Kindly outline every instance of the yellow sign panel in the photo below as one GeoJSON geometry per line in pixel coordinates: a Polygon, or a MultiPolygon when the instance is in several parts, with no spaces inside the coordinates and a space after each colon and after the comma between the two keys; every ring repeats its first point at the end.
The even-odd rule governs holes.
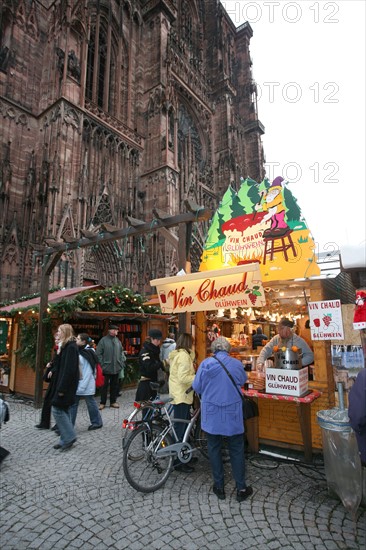
{"type": "Polygon", "coordinates": [[[278,177],[271,183],[266,179],[260,184],[249,178],[242,180],[238,193],[230,186],[224,195],[220,205],[211,222],[201,261],[200,271],[209,271],[226,267],[231,267],[254,261],[258,262],[263,282],[301,278],[307,278],[320,275],[320,270],[315,259],[315,244],[295,198],[285,185],[282,178],[278,177]]]}
{"type": "Polygon", "coordinates": [[[258,263],[252,263],[232,268],[203,273],[198,273],[159,279],[150,281],[151,286],[156,286],[162,313],[177,313],[234,308],[262,307],[266,304],[258,263]]]}

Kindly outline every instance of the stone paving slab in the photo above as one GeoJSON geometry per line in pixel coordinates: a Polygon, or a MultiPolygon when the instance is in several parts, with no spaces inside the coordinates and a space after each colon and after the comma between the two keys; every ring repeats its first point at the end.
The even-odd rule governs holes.
{"type": "Polygon", "coordinates": [[[319,467],[309,468],[250,457],[247,461],[247,482],[253,486],[255,494],[241,505],[235,501],[235,490],[228,464],[226,479],[226,500],[220,502],[211,490],[212,484],[208,461],[200,456],[193,475],[173,472],[164,487],[154,493],[144,494],[136,492],[126,481],[122,467],[122,420],[132,408],[134,390],[126,390],[119,399],[120,409],[106,408],[102,413],[104,426],[102,430],[87,431],[89,421],[85,404],[81,402],[76,425],[78,441],[70,451],[62,452],[52,449],[58,439],[53,431],[35,429],[40,414],[30,404],[8,398],[12,418],[0,431],[2,445],[12,453],[1,465],[1,504],[0,535],[1,547],[7,550],[49,550],[75,549],[90,550],[125,549],[134,550],[167,548],[189,550],[250,549],[319,550],[364,550],[366,546],[366,510],[360,508],[355,522],[339,501],[329,497],[323,470],[319,467]]]}

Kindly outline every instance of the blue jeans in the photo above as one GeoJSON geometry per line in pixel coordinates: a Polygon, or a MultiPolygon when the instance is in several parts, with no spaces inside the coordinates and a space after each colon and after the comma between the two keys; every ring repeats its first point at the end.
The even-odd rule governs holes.
{"type": "MultiPolygon", "coordinates": [[[[181,419],[190,420],[190,405],[185,403],[173,404],[174,418],[181,419]]],[[[176,432],[179,441],[182,441],[186,429],[188,424],[181,422],[174,422],[174,428],[176,432]]]]}
{"type": "MultiPolygon", "coordinates": [[[[244,439],[243,433],[237,435],[229,436],[225,436],[227,440],[228,444],[232,472],[236,485],[237,491],[246,488],[245,477],[244,439]]],[[[214,481],[215,486],[218,488],[224,488],[224,470],[221,451],[222,449],[222,441],[224,436],[220,435],[215,435],[206,433],[208,448],[208,453],[214,481]]]]}
{"type": "Polygon", "coordinates": [[[76,439],[76,435],[71,419],[70,407],[67,409],[63,409],[52,406],[52,413],[54,417],[57,427],[60,432],[60,439],[59,444],[63,445],[67,444],[76,439]]]}
{"type": "Polygon", "coordinates": [[[75,424],[79,402],[81,398],[85,399],[86,403],[91,424],[97,426],[102,426],[103,424],[102,418],[98,409],[98,406],[93,395],[83,396],[76,395],[75,403],[70,408],[71,420],[74,427],[75,424]]]}

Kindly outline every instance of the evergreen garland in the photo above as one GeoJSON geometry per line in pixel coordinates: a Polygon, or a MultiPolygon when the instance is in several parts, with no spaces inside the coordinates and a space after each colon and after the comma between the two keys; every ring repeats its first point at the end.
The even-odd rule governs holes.
{"type": "MultiPolygon", "coordinates": [[[[38,334],[38,318],[32,317],[20,321],[19,342],[19,348],[15,351],[23,363],[35,370],[36,364],[37,332],[38,334]]],[[[50,361],[52,354],[52,350],[54,346],[54,337],[52,331],[51,321],[49,318],[44,321],[46,328],[45,343],[44,366],[50,361]]]]}
{"type": "MultiPolygon", "coordinates": [[[[46,339],[44,365],[48,363],[51,358],[54,341],[51,318],[64,322],[69,322],[75,312],[88,311],[130,313],[162,313],[159,306],[143,306],[144,299],[142,295],[133,293],[131,290],[120,285],[116,285],[107,289],[93,290],[85,290],[78,294],[72,299],[63,299],[56,303],[50,303],[48,309],[43,321],[46,326],[46,339]]],[[[20,321],[19,342],[19,347],[16,351],[22,362],[35,370],[38,323],[38,317],[31,316],[20,321]]],[[[25,313],[30,312],[34,313],[39,312],[39,305],[13,309],[9,314],[14,315],[20,312],[25,313]]],[[[133,364],[127,372],[127,378],[135,378],[133,364]]]]}

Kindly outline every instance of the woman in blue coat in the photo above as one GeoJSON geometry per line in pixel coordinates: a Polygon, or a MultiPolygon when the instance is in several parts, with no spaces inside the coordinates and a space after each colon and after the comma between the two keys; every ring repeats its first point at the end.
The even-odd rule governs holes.
{"type": "Polygon", "coordinates": [[[90,420],[89,431],[102,428],[103,424],[102,418],[96,401],[94,397],[96,390],[96,367],[98,360],[96,353],[93,348],[90,347],[89,343],[91,339],[88,334],[82,333],[77,336],[76,341],[79,353],[79,361],[82,371],[82,377],[79,381],[74,405],[71,408],[71,419],[74,426],[75,424],[79,402],[81,398],[85,399],[90,420]]]}
{"type": "Polygon", "coordinates": [[[213,492],[221,499],[225,499],[224,482],[224,470],[221,452],[223,437],[227,438],[233,477],[236,483],[237,495],[237,501],[241,502],[250,496],[253,492],[252,488],[246,486],[245,477],[244,442],[244,425],[242,409],[242,400],[238,392],[246,381],[247,375],[241,362],[229,355],[231,347],[229,342],[223,337],[219,337],[210,344],[213,356],[206,359],[200,365],[192,385],[193,389],[201,396],[201,419],[202,429],[207,433],[208,451],[214,481],[213,492]],[[236,388],[220,362],[222,362],[235,381],[236,388]]]}

